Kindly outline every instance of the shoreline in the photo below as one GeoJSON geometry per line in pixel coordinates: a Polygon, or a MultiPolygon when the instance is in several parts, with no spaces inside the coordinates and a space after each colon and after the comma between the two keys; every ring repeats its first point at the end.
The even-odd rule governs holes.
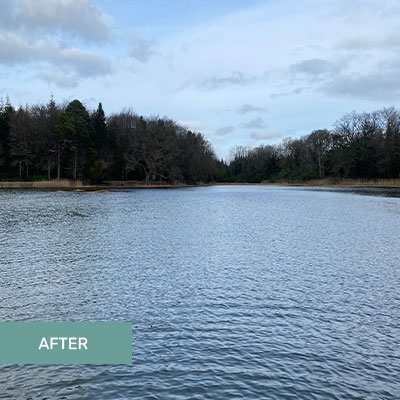
{"type": "Polygon", "coordinates": [[[191,187],[214,186],[273,186],[330,187],[353,188],[400,188],[400,179],[384,179],[370,180],[348,179],[334,179],[328,178],[326,179],[320,179],[303,182],[293,181],[278,181],[274,182],[264,181],[259,183],[239,182],[219,182],[192,184],[187,184],[181,183],[171,184],[160,182],[156,182],[149,184],[139,181],[109,181],[97,184],[92,184],[81,181],[76,181],[64,179],[60,180],[40,181],[29,182],[25,181],[7,182],[0,182],[0,189],[47,189],[73,191],[106,191],[109,189],[169,189],[191,187]]]}

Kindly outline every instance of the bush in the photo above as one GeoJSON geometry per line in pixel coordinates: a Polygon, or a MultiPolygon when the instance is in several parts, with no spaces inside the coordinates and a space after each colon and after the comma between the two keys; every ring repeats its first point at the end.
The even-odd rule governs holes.
{"type": "Polygon", "coordinates": [[[44,181],[48,180],[48,177],[43,175],[33,175],[35,176],[30,176],[30,177],[26,179],[26,181],[33,182],[40,181],[44,181]]]}

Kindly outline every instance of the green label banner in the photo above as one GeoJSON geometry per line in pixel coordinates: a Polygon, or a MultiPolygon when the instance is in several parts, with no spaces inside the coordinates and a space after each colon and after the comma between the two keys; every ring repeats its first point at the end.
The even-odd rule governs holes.
{"type": "Polygon", "coordinates": [[[132,324],[124,322],[0,322],[0,364],[132,364],[132,324]]]}

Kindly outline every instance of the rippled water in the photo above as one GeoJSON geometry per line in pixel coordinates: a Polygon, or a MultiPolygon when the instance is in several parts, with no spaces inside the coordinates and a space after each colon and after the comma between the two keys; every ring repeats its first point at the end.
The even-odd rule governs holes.
{"type": "Polygon", "coordinates": [[[252,186],[226,186],[165,190],[135,190],[111,193],[61,193],[41,191],[0,191],[0,320],[8,321],[131,321],[133,325],[133,364],[129,366],[0,366],[0,398],[189,399],[261,398],[277,399],[400,399],[400,240],[400,198],[380,196],[384,191],[311,190],[298,188],[252,186]]]}

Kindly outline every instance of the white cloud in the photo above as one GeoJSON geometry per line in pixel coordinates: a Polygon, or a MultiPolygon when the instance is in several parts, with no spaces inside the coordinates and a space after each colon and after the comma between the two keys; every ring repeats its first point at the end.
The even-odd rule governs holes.
{"type": "Polygon", "coordinates": [[[130,50],[129,55],[138,61],[142,63],[146,63],[155,52],[154,50],[155,42],[150,40],[145,39],[134,34],[131,39],[130,46],[130,50]]]}
{"type": "Polygon", "coordinates": [[[214,135],[217,136],[223,136],[228,135],[228,134],[233,132],[236,129],[232,126],[222,126],[224,127],[220,127],[215,131],[214,135]]]}
{"type": "Polygon", "coordinates": [[[77,48],[66,46],[58,46],[50,40],[46,39],[33,42],[29,42],[14,34],[4,33],[0,33],[0,64],[6,65],[10,65],[34,63],[47,63],[58,68],[74,73],[82,77],[87,77],[107,74],[111,72],[111,67],[110,62],[106,59],[93,53],[77,49],[77,48]]]}
{"type": "Polygon", "coordinates": [[[340,72],[341,67],[336,63],[322,59],[318,58],[314,58],[312,59],[308,59],[291,65],[289,69],[293,73],[299,73],[312,76],[313,77],[324,75],[331,75],[340,72]]]}
{"type": "Polygon", "coordinates": [[[339,49],[352,50],[364,50],[379,49],[384,50],[391,49],[395,50],[400,48],[400,34],[396,31],[397,32],[392,32],[383,36],[372,35],[368,33],[363,33],[350,36],[344,38],[339,42],[338,47],[339,49]]]}
{"type": "Polygon", "coordinates": [[[36,75],[37,79],[38,78],[49,84],[55,84],[57,87],[62,88],[72,88],[78,85],[79,81],[79,80],[76,75],[57,74],[56,72],[51,73],[49,72],[41,72],[36,75]]]}
{"type": "Polygon", "coordinates": [[[92,0],[14,0],[11,2],[3,1],[0,5],[1,25],[4,29],[23,32],[29,35],[36,33],[55,34],[59,34],[70,37],[78,37],[88,41],[98,42],[102,42],[109,39],[110,35],[110,18],[98,7],[94,4],[92,0]]]}
{"type": "Polygon", "coordinates": [[[83,42],[89,42],[102,43],[110,38],[110,29],[109,18],[90,0],[19,0],[11,1],[1,0],[0,5],[0,65],[11,68],[17,66],[30,72],[28,76],[38,78],[61,88],[70,88],[75,86],[84,78],[109,75],[112,71],[110,60],[90,50],[80,48],[83,42]],[[72,44],[75,38],[77,44],[72,44]]]}
{"type": "Polygon", "coordinates": [[[241,128],[248,129],[261,129],[265,128],[265,124],[262,118],[261,117],[257,117],[247,122],[240,124],[241,128]]]}
{"type": "Polygon", "coordinates": [[[261,107],[254,106],[250,104],[245,104],[238,108],[236,112],[241,115],[243,115],[249,113],[254,113],[252,112],[260,113],[265,111],[265,109],[261,107]]]}
{"type": "Polygon", "coordinates": [[[244,73],[240,71],[234,71],[233,73],[227,76],[212,76],[206,79],[199,83],[199,88],[203,88],[209,90],[213,90],[229,86],[243,86],[254,82],[258,79],[252,76],[248,76],[244,73]]]}
{"type": "Polygon", "coordinates": [[[341,97],[347,97],[355,99],[380,100],[384,102],[396,102],[400,96],[400,82],[399,78],[400,70],[395,74],[390,71],[374,72],[369,74],[355,75],[343,75],[324,86],[322,89],[326,94],[341,97]]]}
{"type": "Polygon", "coordinates": [[[251,133],[250,138],[258,141],[261,140],[265,140],[281,138],[283,137],[282,133],[278,131],[274,130],[266,130],[262,131],[255,131],[251,133]]]}
{"type": "Polygon", "coordinates": [[[301,94],[302,93],[304,89],[302,88],[295,88],[295,89],[288,91],[281,92],[277,93],[271,93],[270,98],[274,99],[276,98],[288,96],[301,94]]]}

